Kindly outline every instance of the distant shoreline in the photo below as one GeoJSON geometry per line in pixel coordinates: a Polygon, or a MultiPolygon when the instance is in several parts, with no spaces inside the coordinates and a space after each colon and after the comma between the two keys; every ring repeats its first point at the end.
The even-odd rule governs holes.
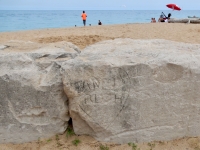
{"type": "MultiPolygon", "coordinates": [[[[22,32],[37,31],[52,30],[67,29],[76,28],[80,28],[95,27],[100,27],[100,25],[92,25],[91,26],[87,25],[85,27],[83,26],[75,26],[77,27],[73,26],[71,27],[67,27],[53,28],[48,28],[34,29],[21,30],[9,31],[0,31],[0,35],[2,33],[9,33],[22,32]]],[[[118,24],[111,24],[101,25],[102,26],[119,26],[124,25],[139,24],[148,24],[151,22],[147,23],[141,23],[137,22],[139,23],[132,23],[118,24]]]]}
{"type": "MultiPolygon", "coordinates": [[[[0,28],[0,32],[8,32],[17,31],[45,29],[73,27],[75,26],[79,27],[83,26],[83,24],[81,16],[82,10],[0,10],[1,14],[0,20],[1,24],[0,28]]],[[[88,15],[87,19],[86,24],[87,25],[91,24],[93,26],[98,24],[98,20],[101,20],[102,24],[105,25],[128,24],[126,23],[147,23],[151,22],[151,18],[158,20],[162,12],[166,15],[170,12],[172,14],[171,18],[186,18],[189,16],[200,16],[200,10],[189,10],[173,11],[167,8],[164,10],[86,10],[87,15],[88,15]]]]}

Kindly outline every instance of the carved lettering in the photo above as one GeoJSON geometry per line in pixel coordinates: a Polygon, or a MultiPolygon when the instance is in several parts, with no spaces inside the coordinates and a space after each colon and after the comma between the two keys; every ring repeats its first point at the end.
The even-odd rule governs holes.
{"type": "Polygon", "coordinates": [[[70,83],[70,85],[74,87],[78,92],[78,93],[87,91],[94,90],[97,88],[99,88],[99,83],[97,82],[92,82],[84,81],[80,80],[82,81],[77,81],[73,83],[70,83]]]}
{"type": "Polygon", "coordinates": [[[99,84],[97,82],[93,82],[94,89],[99,88],[99,84]]]}
{"type": "Polygon", "coordinates": [[[125,97],[124,98],[124,94],[123,94],[119,96],[115,95],[115,103],[119,103],[121,106],[123,103],[123,101],[125,97]]]}
{"type": "Polygon", "coordinates": [[[85,100],[84,98],[85,104],[95,103],[98,103],[97,99],[97,95],[95,94],[93,95],[86,95],[85,100]]]}

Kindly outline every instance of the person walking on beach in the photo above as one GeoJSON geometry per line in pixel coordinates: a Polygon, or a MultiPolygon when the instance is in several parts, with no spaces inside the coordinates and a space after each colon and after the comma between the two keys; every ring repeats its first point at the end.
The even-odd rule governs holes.
{"type": "Polygon", "coordinates": [[[84,10],[81,16],[83,21],[84,27],[86,25],[86,21],[87,15],[84,10]]]}

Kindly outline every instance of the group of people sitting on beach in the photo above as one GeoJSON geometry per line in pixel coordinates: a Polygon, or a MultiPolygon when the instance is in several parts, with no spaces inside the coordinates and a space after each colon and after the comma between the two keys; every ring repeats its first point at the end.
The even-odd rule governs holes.
{"type": "MultiPolygon", "coordinates": [[[[168,22],[169,18],[170,20],[171,14],[170,12],[168,15],[168,16],[167,18],[163,12],[162,12],[159,19],[158,18],[158,22],[168,22]]],[[[83,21],[84,27],[86,25],[86,21],[87,15],[84,10],[81,16],[83,21]]],[[[151,23],[156,23],[156,19],[155,18],[151,18],[151,23]]],[[[102,23],[99,19],[98,25],[102,25],[102,23]]],[[[90,24],[89,24],[90,26],[92,25],[90,24]]],[[[76,28],[76,25],[75,26],[76,28]]]]}
{"type": "Polygon", "coordinates": [[[155,18],[151,18],[151,23],[156,23],[156,22],[155,18]]]}
{"type": "MultiPolygon", "coordinates": [[[[167,17],[166,17],[164,13],[162,11],[162,15],[161,13],[159,20],[158,18],[158,22],[168,22],[169,18],[170,20],[171,14],[170,12],[167,17]]],[[[156,22],[155,18],[151,18],[151,23],[155,23],[156,22]]]]}

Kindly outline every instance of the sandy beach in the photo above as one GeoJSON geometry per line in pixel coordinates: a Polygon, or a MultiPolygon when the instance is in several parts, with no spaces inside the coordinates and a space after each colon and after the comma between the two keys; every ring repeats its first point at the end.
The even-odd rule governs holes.
{"type": "Polygon", "coordinates": [[[94,139],[94,138],[87,136],[76,136],[74,135],[70,137],[66,137],[66,134],[62,134],[64,135],[55,136],[48,139],[38,139],[38,141],[28,143],[20,144],[0,144],[0,150],[199,150],[200,148],[200,138],[184,138],[167,142],[159,141],[148,143],[130,143],[119,145],[121,144],[105,143],[99,142],[94,139]],[[77,145],[74,143],[78,143],[77,145]]]}
{"type": "MultiPolygon", "coordinates": [[[[200,44],[200,24],[188,24],[154,23],[149,23],[147,24],[134,24],[112,25],[94,26],[80,27],[66,28],[52,29],[34,30],[28,31],[8,32],[4,32],[0,33],[0,45],[6,45],[9,41],[13,41],[34,42],[46,44],[53,43],[61,41],[67,41],[72,43],[78,46],[82,50],[88,46],[101,41],[119,38],[144,39],[163,39],[180,42],[196,44],[200,44]]],[[[187,137],[180,139],[176,139],[172,141],[157,141],[149,143],[137,143],[135,144],[131,143],[122,145],[109,143],[102,143],[97,141],[93,138],[88,136],[78,136],[74,135],[66,137],[67,132],[62,135],[56,135],[48,139],[39,139],[33,142],[21,144],[0,144],[0,150],[58,150],[98,150],[100,149],[105,150],[109,150],[105,148],[109,148],[111,150],[127,150],[131,149],[136,150],[153,150],[200,150],[200,137],[187,137]]],[[[27,51],[33,49],[30,47],[23,47],[23,45],[17,45],[12,49],[17,51],[22,50],[27,51]]]]}
{"type": "Polygon", "coordinates": [[[118,38],[144,39],[163,39],[181,42],[190,43],[200,43],[200,37],[199,39],[200,30],[200,26],[197,24],[184,24],[178,23],[180,24],[160,23],[150,23],[146,24],[135,24],[113,25],[94,26],[80,27],[66,28],[52,29],[36,30],[28,31],[10,32],[0,33],[0,43],[2,44],[12,40],[27,41],[37,42],[42,43],[50,43],[62,41],[66,41],[71,42],[76,45],[80,48],[83,49],[88,46],[95,43],[100,41],[118,38]]]}

